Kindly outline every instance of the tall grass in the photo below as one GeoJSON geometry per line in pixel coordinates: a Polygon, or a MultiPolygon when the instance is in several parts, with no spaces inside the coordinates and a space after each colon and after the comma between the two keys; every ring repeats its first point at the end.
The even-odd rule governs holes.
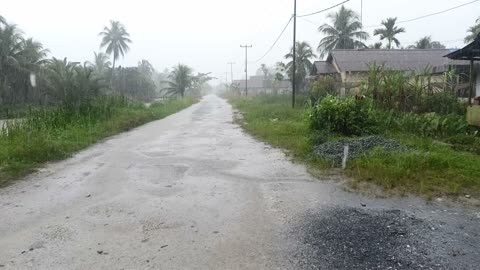
{"type": "Polygon", "coordinates": [[[162,118],[189,106],[195,102],[194,98],[175,99],[156,104],[146,108],[143,104],[130,101],[123,97],[98,97],[90,102],[75,108],[61,107],[31,110],[23,120],[7,122],[0,132],[0,186],[4,185],[21,176],[30,172],[45,162],[63,159],[77,151],[108,136],[124,131],[153,120],[162,118]]]}

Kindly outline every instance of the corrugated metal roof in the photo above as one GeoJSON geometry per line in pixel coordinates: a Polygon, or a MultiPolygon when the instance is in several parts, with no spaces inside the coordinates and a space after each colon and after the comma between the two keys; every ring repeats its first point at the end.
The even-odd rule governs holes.
{"type": "Polygon", "coordinates": [[[394,49],[390,50],[382,49],[361,49],[357,50],[332,50],[327,60],[329,62],[334,61],[342,72],[354,72],[369,71],[369,64],[378,63],[376,64],[383,65],[389,69],[401,71],[409,71],[409,70],[418,72],[423,70],[428,66],[433,67],[436,72],[444,71],[447,66],[452,64],[459,65],[463,64],[459,61],[453,62],[453,61],[443,57],[451,51],[447,49],[394,49]]]}

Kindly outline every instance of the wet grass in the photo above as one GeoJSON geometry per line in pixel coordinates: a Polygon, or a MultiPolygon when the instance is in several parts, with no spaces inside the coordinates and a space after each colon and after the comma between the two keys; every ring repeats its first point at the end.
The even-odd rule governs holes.
{"type": "Polygon", "coordinates": [[[81,110],[74,111],[63,108],[50,108],[44,111],[38,110],[27,115],[24,121],[11,122],[0,131],[0,186],[5,186],[33,171],[46,162],[65,159],[80,150],[109,136],[134,128],[150,121],[160,119],[186,108],[197,101],[193,98],[185,98],[183,99],[174,99],[167,101],[153,104],[148,108],[139,103],[127,102],[123,100],[100,100],[93,105],[81,110]]]}
{"type": "MultiPolygon", "coordinates": [[[[389,153],[379,150],[375,150],[349,163],[345,173],[353,178],[352,186],[360,186],[359,183],[372,183],[388,191],[403,194],[416,194],[431,198],[435,196],[463,196],[465,193],[478,198],[480,194],[480,155],[476,154],[478,140],[463,145],[442,142],[426,137],[421,137],[410,134],[395,133],[383,135],[395,139],[408,146],[409,151],[389,153]]],[[[234,97],[229,99],[232,105],[244,115],[241,123],[244,129],[256,137],[276,147],[283,148],[297,160],[301,161],[312,167],[322,169],[328,169],[330,165],[313,154],[313,147],[318,141],[318,134],[314,134],[308,127],[304,106],[292,109],[289,102],[289,96],[262,96],[253,98],[234,97]]],[[[338,139],[336,138],[320,136],[320,141],[338,139]]]]}

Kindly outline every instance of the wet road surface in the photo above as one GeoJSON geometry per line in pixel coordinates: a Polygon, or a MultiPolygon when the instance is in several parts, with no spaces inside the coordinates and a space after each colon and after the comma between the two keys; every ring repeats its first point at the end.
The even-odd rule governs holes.
{"type": "Polygon", "coordinates": [[[466,209],[426,203],[419,199],[373,199],[346,192],[333,179],[321,181],[310,176],[304,166],[290,162],[284,154],[248,136],[233,121],[232,108],[226,101],[215,96],[206,96],[200,103],[167,118],[153,122],[95,145],[67,160],[47,166],[39,172],[0,191],[0,269],[476,269],[480,262],[480,212],[476,209],[466,209]]]}

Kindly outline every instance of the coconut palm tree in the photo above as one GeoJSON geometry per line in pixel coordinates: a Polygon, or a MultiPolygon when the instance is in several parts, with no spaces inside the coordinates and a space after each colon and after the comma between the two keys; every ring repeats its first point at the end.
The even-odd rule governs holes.
{"type": "MultiPolygon", "coordinates": [[[[316,57],[310,45],[306,42],[296,42],[296,75],[295,79],[296,83],[296,89],[302,90],[305,86],[305,81],[306,77],[311,69],[313,64],[311,60],[316,57]]],[[[291,61],[286,64],[285,68],[290,78],[294,78],[293,77],[293,47],[290,52],[285,55],[285,59],[292,59],[291,61]]]]}
{"type": "Polygon", "coordinates": [[[332,25],[324,24],[317,29],[326,36],[321,40],[318,46],[318,50],[320,51],[320,56],[322,57],[334,49],[347,49],[364,48],[368,47],[362,42],[368,39],[369,36],[367,32],[362,31],[362,24],[357,13],[350,9],[346,9],[343,5],[338,12],[328,14],[326,18],[331,19],[332,25]]]}
{"type": "Polygon", "coordinates": [[[194,81],[194,77],[192,74],[193,70],[187,65],[179,64],[174,67],[168,77],[170,81],[167,81],[168,86],[162,90],[167,90],[166,95],[179,95],[183,98],[186,92],[192,85],[194,81]]]}
{"type": "Polygon", "coordinates": [[[383,28],[375,29],[374,32],[374,36],[378,35],[380,36],[380,40],[382,40],[386,39],[387,41],[387,49],[392,49],[392,43],[395,43],[395,47],[399,47],[400,43],[396,36],[397,35],[401,33],[405,33],[405,28],[401,27],[400,28],[395,25],[397,18],[386,18],[388,19],[384,21],[383,20],[381,24],[385,27],[383,28]]]}
{"type": "Polygon", "coordinates": [[[106,53],[109,55],[113,54],[112,77],[113,76],[113,72],[115,68],[116,61],[120,56],[124,57],[125,53],[127,53],[129,49],[128,44],[132,42],[129,38],[129,34],[126,30],[123,24],[118,21],[110,20],[110,27],[104,27],[103,31],[98,34],[101,36],[103,36],[101,44],[101,48],[106,47],[106,53]]]}
{"type": "Polygon", "coordinates": [[[94,52],[94,61],[92,62],[86,62],[86,64],[93,68],[97,74],[104,74],[105,71],[111,67],[111,62],[109,61],[109,57],[104,53],[100,52],[98,53],[94,52]]]}
{"type": "Polygon", "coordinates": [[[473,41],[480,33],[480,16],[476,21],[476,25],[473,26],[468,29],[467,32],[470,34],[465,37],[465,43],[469,43],[473,41]]]}
{"type": "Polygon", "coordinates": [[[444,49],[447,47],[441,43],[437,41],[432,41],[432,40],[431,36],[426,36],[415,42],[415,45],[412,45],[407,48],[412,49],[444,49]]]}

